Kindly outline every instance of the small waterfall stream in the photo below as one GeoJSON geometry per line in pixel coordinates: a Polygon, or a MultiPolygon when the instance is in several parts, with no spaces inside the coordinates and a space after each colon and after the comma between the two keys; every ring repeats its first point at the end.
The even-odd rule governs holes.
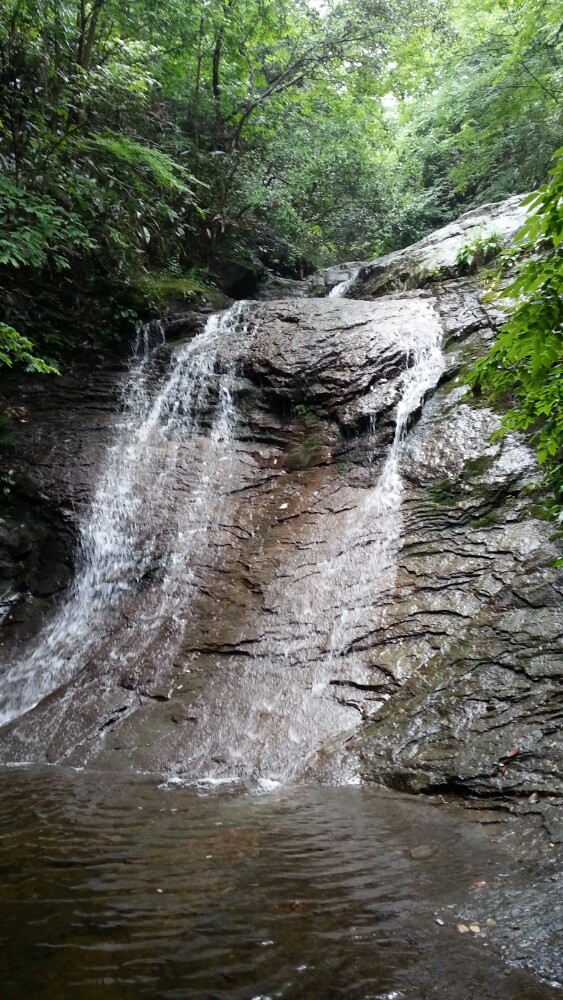
{"type": "Polygon", "coordinates": [[[329,294],[329,298],[345,298],[348,292],[352,287],[362,267],[358,267],[350,276],[333,287],[329,294]]]}
{"type": "MultiPolygon", "coordinates": [[[[123,414],[96,489],[89,514],[80,525],[80,549],[79,564],[73,591],[34,649],[11,666],[4,677],[0,726],[27,712],[51,692],[65,683],[110,635],[109,657],[121,662],[138,658],[150,641],[154,623],[165,610],[172,615],[176,603],[185,613],[189,604],[191,561],[197,548],[205,544],[205,533],[213,519],[221,499],[220,482],[226,475],[222,460],[229,461],[229,443],[237,417],[231,396],[236,369],[236,344],[242,349],[247,339],[243,305],[237,304],[226,313],[212,316],[203,332],[175,353],[168,378],[155,394],[151,378],[154,350],[164,340],[162,328],[152,326],[141,329],[135,344],[131,371],[123,390],[123,414]],[[112,625],[122,600],[141,586],[162,544],[166,547],[165,559],[160,561],[161,584],[156,602],[135,625],[135,640],[127,652],[111,648],[112,625]],[[174,479],[181,445],[185,445],[190,440],[192,457],[199,471],[193,493],[175,505],[174,479]],[[233,341],[232,361],[224,371],[216,373],[218,351],[224,337],[233,341]],[[160,538],[165,521],[168,538],[160,538]]],[[[179,638],[182,622],[178,617],[176,634],[170,636],[170,650],[158,649],[161,663],[170,655],[179,638]]]]}
{"type": "MultiPolygon", "coordinates": [[[[325,539],[313,577],[304,580],[299,557],[274,582],[264,598],[282,620],[291,623],[293,634],[280,642],[265,642],[264,652],[226,671],[220,663],[202,705],[198,706],[202,716],[195,745],[188,746],[172,774],[182,780],[196,778],[213,784],[251,778],[267,788],[311,774],[322,775],[324,746],[357,727],[359,706],[352,710],[344,692],[370,686],[371,672],[361,652],[354,651],[354,644],[369,625],[384,624],[378,598],[393,587],[402,528],[401,505],[403,486],[400,471],[401,455],[410,420],[445,369],[441,345],[442,329],[431,307],[417,330],[417,340],[408,345],[408,365],[401,378],[394,436],[382,470],[354,508],[341,516],[339,534],[325,539]]],[[[335,744],[327,762],[331,782],[355,783],[354,763],[345,760],[335,744]]]]}
{"type": "MultiPolygon", "coordinates": [[[[253,304],[239,302],[224,314],[210,318],[203,332],[173,354],[169,372],[158,386],[159,337],[144,331],[136,346],[136,354],[123,395],[123,413],[95,491],[91,508],[80,529],[80,562],[73,591],[34,648],[8,669],[0,718],[2,724],[23,715],[93,662],[105,663],[104,671],[126,687],[136,685],[128,680],[143,663],[154,684],[162,677],[171,695],[170,669],[190,626],[193,604],[201,594],[200,567],[228,574],[217,533],[221,524],[234,524],[242,501],[230,481],[240,465],[235,446],[241,415],[234,398],[239,371],[252,343],[253,304]]],[[[360,691],[371,682],[370,666],[356,645],[366,625],[385,624],[379,597],[393,588],[401,530],[401,450],[411,417],[442,373],[441,328],[433,306],[418,302],[410,333],[400,333],[406,366],[398,378],[394,436],[385,460],[337,518],[338,529],[321,540],[313,573],[305,581],[298,555],[264,589],[264,604],[291,629],[272,640],[262,635],[253,656],[216,663],[197,706],[198,734],[186,738],[176,764],[166,763],[168,777],[186,780],[228,781],[251,778],[284,783],[306,773],[326,744],[356,727],[362,704],[347,697],[348,688],[360,691]]],[[[244,530],[252,537],[254,530],[251,513],[244,530]]],[[[346,770],[340,780],[354,780],[346,770]]]]}

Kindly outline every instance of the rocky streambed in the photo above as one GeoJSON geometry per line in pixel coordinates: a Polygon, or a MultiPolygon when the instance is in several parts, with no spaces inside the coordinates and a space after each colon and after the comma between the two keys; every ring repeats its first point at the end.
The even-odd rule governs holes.
{"type": "Polygon", "coordinates": [[[265,789],[280,784],[374,782],[393,790],[467,802],[474,817],[517,846],[539,888],[527,898],[534,915],[525,923],[526,896],[519,895],[513,931],[501,943],[509,957],[531,962],[552,981],[558,978],[558,847],[561,843],[563,621],[561,572],[552,565],[559,554],[550,526],[534,514],[527,485],[537,474],[534,458],[517,436],[490,443],[501,418],[464,391],[464,370],[489,345],[501,317],[482,302],[475,280],[452,277],[456,249],[474,232],[500,231],[507,239],[521,224],[522,212],[516,199],[469,216],[412,249],[371,264],[350,266],[285,291],[289,297],[236,305],[192,340],[148,343],[132,366],[100,356],[79,361],[59,380],[18,379],[5,390],[16,429],[11,500],[2,523],[4,593],[1,758],[6,764],[59,765],[119,776],[140,772],[171,784],[252,782],[265,789]],[[344,281],[346,297],[317,297],[344,281]],[[541,916],[541,892],[556,904],[541,916]]]}

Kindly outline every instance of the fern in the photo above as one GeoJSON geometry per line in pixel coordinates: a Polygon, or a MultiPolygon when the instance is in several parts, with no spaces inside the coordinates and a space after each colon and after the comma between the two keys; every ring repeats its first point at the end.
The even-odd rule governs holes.
{"type": "Polygon", "coordinates": [[[100,135],[92,136],[84,143],[89,149],[126,168],[128,173],[132,171],[156,186],[162,191],[182,195],[194,205],[196,199],[193,186],[205,186],[194,177],[171,157],[155,147],[144,145],[121,134],[106,131],[100,135]]]}
{"type": "Polygon", "coordinates": [[[32,342],[6,323],[0,322],[0,366],[4,365],[10,367],[15,363],[23,365],[27,371],[51,374],[60,374],[56,368],[35,355],[32,342]]]}

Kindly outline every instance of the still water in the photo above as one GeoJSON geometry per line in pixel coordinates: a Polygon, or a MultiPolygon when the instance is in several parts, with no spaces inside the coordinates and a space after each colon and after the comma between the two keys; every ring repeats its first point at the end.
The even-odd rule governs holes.
{"type": "Polygon", "coordinates": [[[500,961],[483,918],[481,934],[459,934],[459,919],[471,920],[478,885],[482,916],[487,916],[487,890],[501,895],[512,868],[503,835],[494,839],[483,827],[450,810],[359,787],[287,787],[265,791],[227,788],[215,791],[159,786],[154,778],[32,768],[11,768],[0,772],[0,961],[3,996],[12,1000],[79,998],[190,1000],[296,1000],[436,998],[447,1000],[535,1000],[563,995],[560,990],[500,961]]]}

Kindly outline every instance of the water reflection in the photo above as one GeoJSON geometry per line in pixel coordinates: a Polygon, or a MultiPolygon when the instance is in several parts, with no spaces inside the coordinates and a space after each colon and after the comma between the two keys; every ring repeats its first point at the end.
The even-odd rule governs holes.
{"type": "Polygon", "coordinates": [[[11,998],[106,998],[117,1000],[142,997],[247,1000],[277,996],[291,1000],[330,1000],[336,998],[424,997],[534,1000],[562,994],[525,973],[508,969],[492,954],[487,938],[471,939],[458,933],[455,920],[468,904],[472,883],[482,878],[492,885],[506,869],[507,857],[480,828],[420,802],[409,802],[358,788],[293,788],[260,795],[233,789],[210,795],[183,788],[162,789],[151,780],[48,770],[11,770],[0,773],[0,863],[2,870],[0,932],[3,993],[11,998]],[[410,853],[422,845],[428,848],[418,860],[410,853]]]}

